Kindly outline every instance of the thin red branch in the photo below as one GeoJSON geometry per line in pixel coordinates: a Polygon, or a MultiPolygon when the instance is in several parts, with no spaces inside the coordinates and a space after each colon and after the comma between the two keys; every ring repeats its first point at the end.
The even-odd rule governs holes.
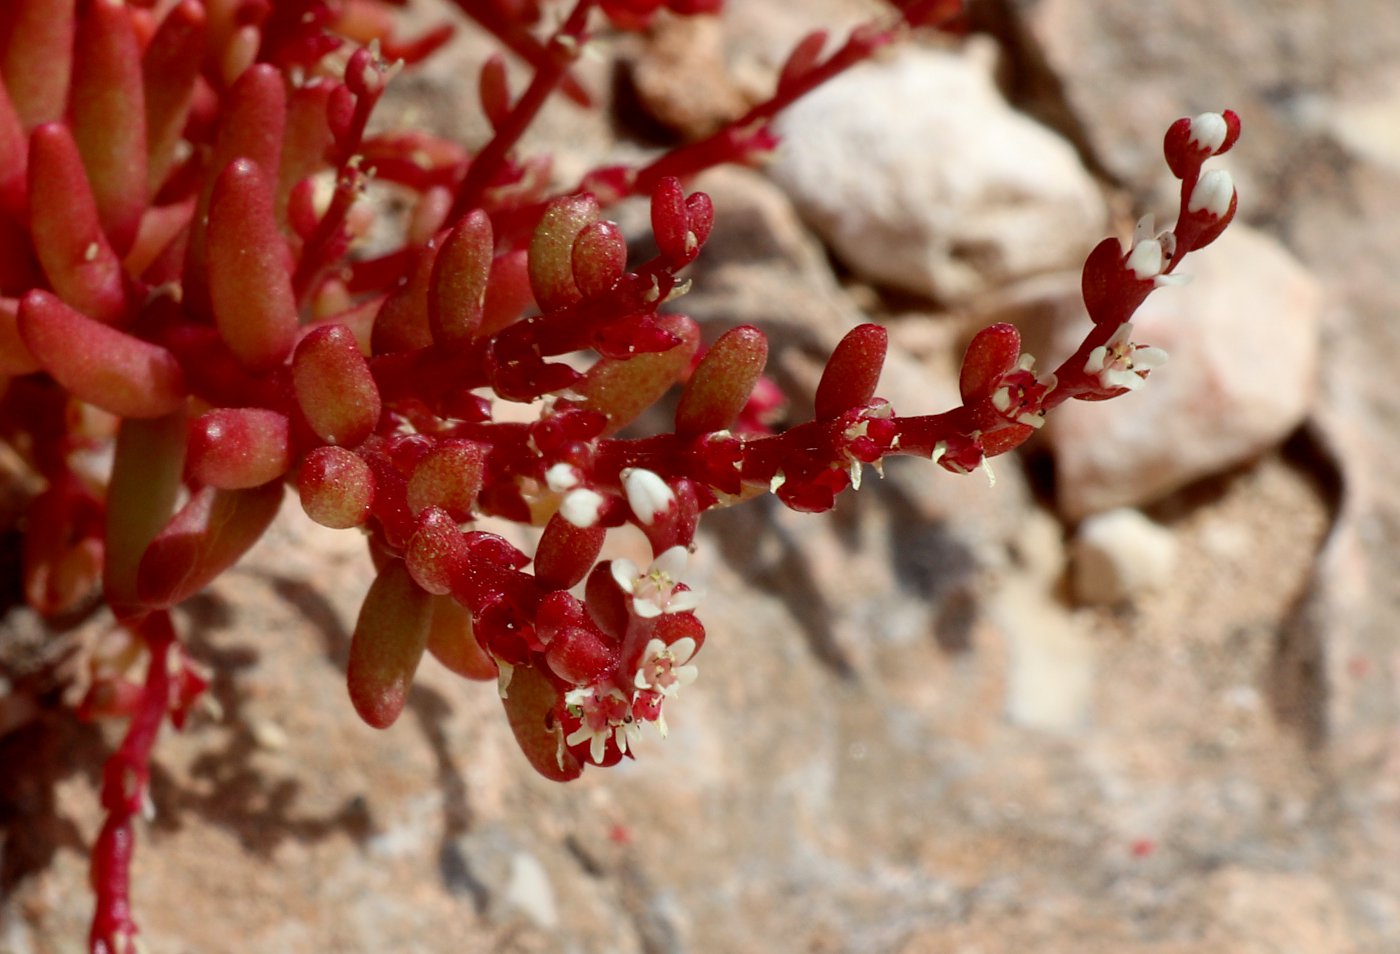
{"type": "Polygon", "coordinates": [[[172,689],[169,655],[176,636],[167,612],[154,612],[134,625],[147,646],[150,660],[139,702],[120,747],[110,756],[104,768],[101,802],[108,815],[93,849],[91,876],[96,902],[89,941],[90,954],[126,954],[134,949],[133,938],[138,931],[132,915],[129,890],[131,861],[134,851],[133,821],[146,803],[152,749],[171,705],[172,689]]]}
{"type": "MultiPolygon", "coordinates": [[[[549,96],[566,77],[568,68],[577,56],[586,37],[585,30],[588,15],[597,0],[578,0],[572,11],[543,48],[545,56],[533,62],[536,72],[529,86],[484,148],[475,155],[458,190],[447,221],[454,224],[471,211],[482,206],[486,191],[508,158],[509,153],[532,122],[549,96]]],[[[457,0],[463,7],[476,5],[457,0]]]]}

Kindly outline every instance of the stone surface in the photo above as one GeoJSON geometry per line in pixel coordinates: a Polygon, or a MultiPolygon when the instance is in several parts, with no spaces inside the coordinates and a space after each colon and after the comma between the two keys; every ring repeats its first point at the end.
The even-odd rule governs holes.
{"type": "Polygon", "coordinates": [[[1126,507],[1096,514],[1082,521],[1076,531],[1072,547],[1073,572],[1072,587],[1075,599],[1083,605],[1113,605],[1131,601],[1144,592],[1161,589],[1169,583],[1179,556],[1179,545],[1171,531],[1155,523],[1138,511],[1126,507]]]}
{"type": "Polygon", "coordinates": [[[776,125],[785,140],[769,170],[839,256],[852,270],[872,281],[948,302],[959,302],[1000,283],[1077,264],[1106,217],[1099,191],[1067,142],[1008,107],[992,80],[989,56],[908,47],[862,67],[800,100],[776,125]]]}
{"type": "MultiPolygon", "coordinates": [[[[1323,290],[1311,274],[1275,241],[1245,226],[1229,229],[1217,243],[1187,260],[1183,270],[1193,277],[1187,286],[1158,289],[1140,308],[1133,321],[1133,340],[1165,349],[1172,359],[1139,390],[1105,405],[1074,401],[1060,408],[1043,432],[1055,458],[1058,505],[1071,520],[1109,508],[1148,503],[1195,480],[1244,462],[1279,442],[1300,424],[1315,402],[1324,302],[1323,290]]],[[[1051,354],[1069,354],[1085,334],[1081,318],[1054,336],[1051,354]]]]}

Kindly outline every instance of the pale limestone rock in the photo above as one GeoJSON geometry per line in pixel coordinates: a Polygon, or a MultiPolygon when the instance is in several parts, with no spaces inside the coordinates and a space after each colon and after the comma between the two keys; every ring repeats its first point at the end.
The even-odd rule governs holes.
{"type": "Polygon", "coordinates": [[[1121,508],[1088,517],[1079,527],[1072,546],[1073,562],[1072,580],[1074,596],[1079,603],[1110,605],[1129,602],[1142,593],[1158,590],[1168,583],[1178,560],[1179,545],[1171,531],[1131,508],[1121,508]]]}
{"type": "Polygon", "coordinates": [[[770,171],[839,256],[857,273],[870,280],[946,301],[960,301],[1003,282],[1076,264],[1101,230],[1106,215],[1099,190],[1066,141],[1010,108],[994,85],[987,57],[911,47],[859,68],[796,103],[777,125],[784,140],[770,171]]]}
{"type": "MultiPolygon", "coordinates": [[[[1315,397],[1324,296],[1315,278],[1275,241],[1236,222],[1215,244],[1188,258],[1182,270],[1194,277],[1190,285],[1161,289],[1149,297],[1133,319],[1133,341],[1166,349],[1171,359],[1138,390],[1108,402],[1069,402],[1052,414],[1044,433],[1056,460],[1058,503],[1066,518],[1077,519],[1109,508],[1147,503],[1200,478],[1241,463],[1282,441],[1306,417],[1315,397]]],[[[1059,327],[1051,355],[1070,354],[1087,330],[1081,320],[1059,327]]]]}

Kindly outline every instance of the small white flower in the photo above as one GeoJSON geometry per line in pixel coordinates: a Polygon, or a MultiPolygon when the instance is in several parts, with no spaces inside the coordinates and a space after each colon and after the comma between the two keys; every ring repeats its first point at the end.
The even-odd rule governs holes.
{"type": "Polygon", "coordinates": [[[1221,218],[1228,212],[1235,192],[1232,178],[1227,170],[1213,169],[1202,174],[1192,191],[1188,205],[1188,211],[1194,213],[1203,211],[1214,218],[1221,218]]]}
{"type": "Polygon", "coordinates": [[[653,690],[668,698],[676,696],[680,688],[694,682],[698,675],[698,668],[689,662],[696,650],[695,640],[690,637],[684,637],[669,646],[657,637],[650,640],[645,647],[633,680],[636,688],[642,690],[653,690]]]}
{"type": "Polygon", "coordinates": [[[594,490],[581,488],[567,492],[561,502],[560,513],[566,521],[577,527],[584,529],[589,528],[597,524],[605,498],[594,490]]]}
{"type": "Polygon", "coordinates": [[[1135,244],[1126,261],[1127,266],[1139,280],[1153,279],[1161,273],[1164,261],[1163,251],[1161,243],[1155,239],[1145,239],[1135,244]]]}
{"type": "Polygon", "coordinates": [[[653,618],[663,614],[692,611],[699,606],[699,595],[693,590],[676,591],[688,559],[687,549],[680,545],[669,548],[656,558],[644,574],[632,561],[625,559],[614,560],[611,565],[612,576],[622,590],[633,597],[633,610],[640,618],[653,618]]]}
{"type": "Polygon", "coordinates": [[[1207,150],[1213,154],[1223,145],[1228,133],[1228,126],[1223,116],[1219,113],[1207,112],[1193,118],[1190,127],[1190,141],[1198,147],[1207,150]]]}
{"type": "Polygon", "coordinates": [[[1176,237],[1173,231],[1155,231],[1154,215],[1146,214],[1136,224],[1132,246],[1125,263],[1138,280],[1152,280],[1155,286],[1182,284],[1189,280],[1186,276],[1164,274],[1164,270],[1170,266],[1175,255],[1176,237]]]}
{"type": "Polygon", "coordinates": [[[565,694],[564,701],[570,712],[580,720],[580,725],[564,739],[565,745],[572,746],[588,742],[590,759],[600,764],[606,753],[607,741],[615,739],[620,750],[625,754],[629,744],[634,743],[640,738],[640,728],[635,724],[627,698],[616,688],[604,693],[596,686],[574,688],[565,694]]]}
{"type": "Polygon", "coordinates": [[[1135,345],[1131,340],[1132,323],[1123,323],[1105,345],[1098,346],[1090,352],[1084,368],[1085,373],[1095,376],[1104,388],[1122,388],[1133,390],[1141,387],[1144,382],[1142,373],[1161,366],[1167,361],[1167,353],[1159,348],[1135,345]]]}
{"type": "Polygon", "coordinates": [[[673,491],[660,476],[649,470],[638,468],[630,468],[622,471],[620,476],[629,505],[640,521],[645,525],[651,525],[659,515],[674,506],[676,499],[673,491]]]}
{"type": "Polygon", "coordinates": [[[546,471],[545,478],[546,484],[550,490],[556,493],[564,493],[579,486],[581,482],[581,475],[577,468],[567,463],[558,463],[553,465],[546,471]]]}

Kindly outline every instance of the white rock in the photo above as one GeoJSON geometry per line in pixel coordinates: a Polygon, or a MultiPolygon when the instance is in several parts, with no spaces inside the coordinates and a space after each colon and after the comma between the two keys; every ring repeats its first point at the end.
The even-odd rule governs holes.
{"type": "Polygon", "coordinates": [[[504,891],[504,898],[507,904],[521,911],[540,928],[551,929],[558,925],[558,913],[550,878],[542,863],[534,855],[521,851],[512,856],[510,864],[510,875],[504,891]]]}
{"type": "Polygon", "coordinates": [[[1009,107],[994,85],[988,56],[906,47],[884,60],[864,65],[797,102],[777,124],[784,141],[770,171],[841,258],[865,278],[947,301],[959,301],[1005,281],[1076,264],[1101,232],[1106,213],[1101,194],[1067,142],[1009,107]]]}
{"type": "Polygon", "coordinates": [[[1121,508],[1088,517],[1079,527],[1072,545],[1073,570],[1072,581],[1075,598],[1079,603],[1110,605],[1129,601],[1142,592],[1161,589],[1169,581],[1177,563],[1179,544],[1171,531],[1152,521],[1137,510],[1121,508]]]}
{"type": "Polygon", "coordinates": [[[1005,713],[1013,724],[1056,733],[1075,733],[1092,725],[1096,659],[1094,643],[1064,608],[1045,591],[1042,583],[1028,579],[1011,579],[994,594],[989,607],[990,616],[1005,634],[1009,656],[1005,680],[1005,713]]]}
{"type": "MultiPolygon", "coordinates": [[[[1058,502],[1063,515],[1072,520],[1115,507],[1145,504],[1200,478],[1249,460],[1287,436],[1306,416],[1315,398],[1323,295],[1314,277],[1275,241],[1236,222],[1215,244],[1187,258],[1183,270],[1194,278],[1188,286],[1162,288],[1150,296],[1133,319],[1133,341],[1166,349],[1171,359],[1138,390],[1108,402],[1069,402],[1052,414],[1044,433],[1055,457],[1058,502]]],[[[1080,320],[1059,328],[1053,356],[1070,354],[1088,327],[1080,320]]]]}

